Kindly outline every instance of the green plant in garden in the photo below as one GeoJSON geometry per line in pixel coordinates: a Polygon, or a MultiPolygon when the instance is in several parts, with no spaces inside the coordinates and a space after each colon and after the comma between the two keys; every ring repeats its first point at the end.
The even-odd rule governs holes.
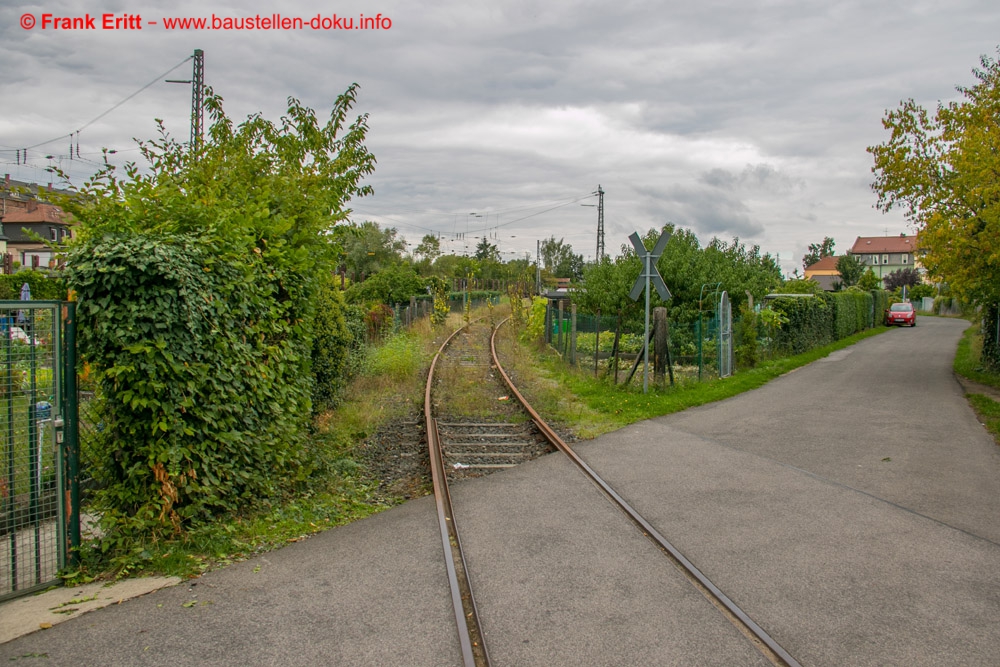
{"type": "Polygon", "coordinates": [[[748,303],[743,303],[739,311],[739,325],[736,352],[736,358],[737,366],[741,368],[753,368],[757,364],[759,356],[758,345],[758,315],[748,303]]]}
{"type": "Polygon", "coordinates": [[[439,277],[432,277],[428,281],[433,291],[433,311],[431,315],[432,324],[439,326],[443,325],[446,321],[450,312],[449,301],[449,293],[447,281],[439,277]]]}
{"type": "Polygon", "coordinates": [[[535,296],[532,300],[526,326],[521,334],[521,340],[525,342],[540,345],[544,343],[545,339],[545,316],[547,304],[547,300],[543,297],[535,296]]]}
{"type": "Polygon", "coordinates": [[[223,112],[221,98],[208,90],[205,104],[212,122],[208,138],[194,153],[162,131],[160,140],[139,143],[149,171],[130,163],[121,179],[110,164],[83,187],[80,196],[60,202],[80,223],[79,234],[69,249],[68,284],[78,293],[79,348],[100,384],[105,465],[99,473],[104,485],[97,498],[105,532],[99,548],[109,553],[124,553],[148,541],[253,505],[308,482],[318,464],[307,443],[313,381],[311,375],[318,304],[340,253],[331,230],[348,215],[348,200],[371,192],[360,180],[374,169],[374,157],[365,149],[366,117],[347,119],[357,91],[354,85],[338,98],[328,121],[320,123],[312,110],[290,98],[287,113],[277,125],[255,114],[237,127],[223,112]]]}
{"type": "Polygon", "coordinates": [[[333,407],[338,402],[341,391],[349,378],[348,366],[351,353],[359,348],[363,342],[363,335],[358,337],[355,330],[349,327],[346,316],[347,310],[342,292],[329,280],[321,285],[316,297],[317,303],[311,359],[311,370],[313,379],[312,396],[312,405],[314,413],[333,407]]]}

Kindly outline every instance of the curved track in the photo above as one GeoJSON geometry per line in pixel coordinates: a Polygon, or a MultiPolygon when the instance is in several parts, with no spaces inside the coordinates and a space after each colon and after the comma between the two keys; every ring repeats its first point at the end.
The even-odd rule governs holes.
{"type": "MultiPolygon", "coordinates": [[[[601,491],[614,504],[677,566],[708,600],[775,665],[798,667],[799,663],[662,535],[584,461],[572,449],[538,414],[515,385],[500,363],[496,348],[496,333],[505,321],[493,330],[490,341],[492,363],[512,395],[529,415],[531,420],[549,443],[569,458],[601,491]]],[[[443,343],[430,367],[425,395],[425,416],[434,490],[438,512],[438,519],[463,657],[467,666],[489,664],[488,654],[480,628],[479,619],[451,503],[444,452],[437,421],[433,416],[431,391],[438,360],[459,333],[465,331],[465,326],[456,331],[443,343]]]]}

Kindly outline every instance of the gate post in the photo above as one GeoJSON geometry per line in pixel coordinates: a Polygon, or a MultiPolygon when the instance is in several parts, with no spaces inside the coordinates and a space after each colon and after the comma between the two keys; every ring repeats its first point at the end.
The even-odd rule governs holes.
{"type": "Polygon", "coordinates": [[[68,302],[64,304],[65,320],[65,333],[64,342],[65,348],[63,372],[64,382],[64,425],[63,436],[67,469],[66,504],[68,556],[67,561],[72,566],[79,564],[79,549],[81,540],[80,527],[80,484],[78,422],[78,396],[76,366],[77,366],[75,332],[75,302],[68,302]]]}

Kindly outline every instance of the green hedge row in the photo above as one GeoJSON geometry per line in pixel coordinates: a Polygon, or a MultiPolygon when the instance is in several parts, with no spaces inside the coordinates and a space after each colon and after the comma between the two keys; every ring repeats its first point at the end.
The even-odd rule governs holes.
{"type": "Polygon", "coordinates": [[[869,292],[848,290],[841,292],[820,294],[814,297],[791,298],[785,297],[772,300],[770,307],[784,315],[787,320],[775,334],[773,344],[778,349],[795,354],[841,339],[881,323],[882,312],[888,303],[888,293],[883,290],[876,290],[869,292]]]}
{"type": "Polygon", "coordinates": [[[22,287],[26,282],[30,288],[32,300],[65,300],[67,295],[66,281],[61,277],[55,276],[51,277],[46,271],[24,270],[13,274],[0,274],[0,300],[19,300],[22,287]]]}

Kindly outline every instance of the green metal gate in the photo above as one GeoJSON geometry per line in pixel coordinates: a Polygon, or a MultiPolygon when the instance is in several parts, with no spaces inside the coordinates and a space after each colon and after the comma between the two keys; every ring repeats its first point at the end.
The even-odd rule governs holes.
{"type": "Polygon", "coordinates": [[[80,541],[76,397],[74,303],[53,301],[0,301],[0,601],[58,583],[58,571],[67,565],[80,541]]]}

